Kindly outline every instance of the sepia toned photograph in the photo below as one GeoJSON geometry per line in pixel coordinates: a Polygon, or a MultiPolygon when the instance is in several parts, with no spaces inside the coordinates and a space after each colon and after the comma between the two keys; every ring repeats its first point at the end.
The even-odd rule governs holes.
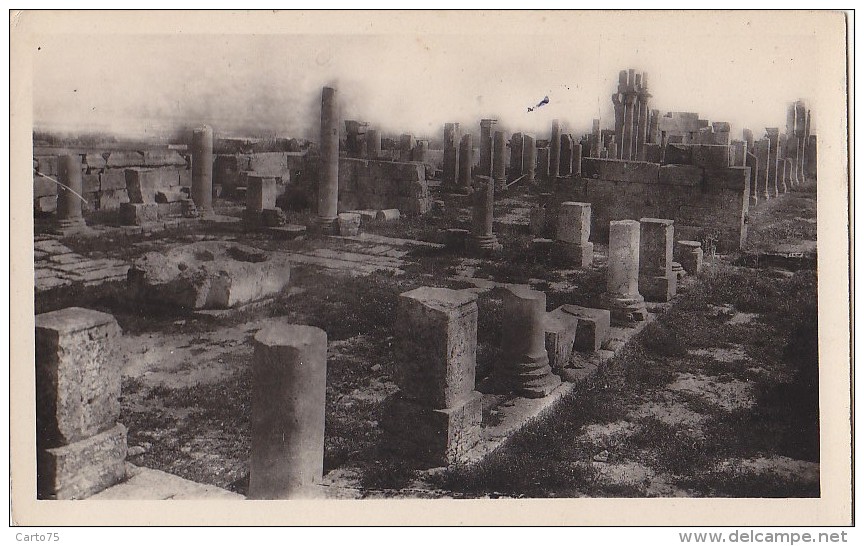
{"type": "Polygon", "coordinates": [[[625,507],[648,524],[686,524],[662,499],[717,501],[689,523],[842,525],[851,522],[851,464],[847,13],[832,11],[394,11],[279,12],[35,11],[10,11],[12,202],[13,281],[11,398],[13,518],[23,524],[105,524],[114,509],[136,522],[135,501],[149,501],[147,524],[249,524],[251,499],[298,518],[308,506],[328,507],[313,516],[320,525],[342,524],[363,513],[363,523],[534,524],[607,524],[625,507]],[[574,508],[542,509],[548,499],[567,499],[574,508]]]}

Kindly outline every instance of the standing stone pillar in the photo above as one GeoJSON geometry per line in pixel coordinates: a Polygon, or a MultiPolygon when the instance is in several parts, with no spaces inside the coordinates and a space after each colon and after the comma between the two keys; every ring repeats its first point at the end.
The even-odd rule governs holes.
{"type": "Polygon", "coordinates": [[[816,179],[818,172],[817,166],[818,162],[817,135],[811,134],[808,138],[808,142],[806,150],[806,175],[816,179]]]}
{"type": "Polygon", "coordinates": [[[640,222],[632,220],[610,221],[609,240],[609,253],[607,269],[607,290],[601,297],[602,307],[610,310],[613,324],[622,325],[647,319],[647,311],[644,300],[639,290],[640,222]]]}
{"type": "Polygon", "coordinates": [[[191,197],[201,215],[206,216],[213,213],[212,203],[213,187],[213,129],[206,125],[193,131],[192,148],[192,170],[191,197]]]}
{"type": "Polygon", "coordinates": [[[552,126],[550,139],[549,164],[549,178],[554,181],[559,175],[560,169],[560,157],[561,133],[559,120],[556,119],[552,121],[552,126]]]}
{"type": "Polygon", "coordinates": [[[536,177],[537,149],[534,135],[526,134],[523,137],[523,172],[525,176],[526,183],[530,185],[535,183],[536,177]]]}
{"type": "Polygon", "coordinates": [[[788,193],[790,185],[788,180],[789,172],[787,168],[786,154],[788,142],[787,144],[788,137],[784,134],[779,134],[778,143],[778,148],[777,177],[778,191],[781,193],[788,193]]]}
{"type": "Polygon", "coordinates": [[[600,119],[592,119],[592,131],[591,140],[590,157],[595,158],[600,158],[600,152],[602,145],[601,139],[600,124],[600,119]]]}
{"type": "Polygon", "coordinates": [[[512,391],[521,396],[531,398],[540,398],[548,395],[561,384],[560,378],[552,373],[545,344],[544,317],[546,313],[546,297],[545,293],[520,286],[509,286],[504,290],[503,299],[502,347],[501,378],[512,391]]]}
{"type": "Polygon", "coordinates": [[[58,186],[57,191],[58,195],[57,200],[56,217],[59,228],[62,232],[72,231],[86,227],[82,211],[82,201],[80,197],[83,193],[83,180],[80,156],[76,155],[62,155],[59,159],[59,182],[67,187],[58,186]]]}
{"type": "Polygon", "coordinates": [[[701,248],[701,242],[697,241],[682,240],[677,242],[675,250],[677,254],[676,261],[680,263],[685,271],[690,275],[698,275],[701,271],[703,256],[703,252],[701,248]]]}
{"type": "Polygon", "coordinates": [[[626,100],[625,101],[628,84],[628,74],[626,70],[621,70],[619,73],[618,89],[616,94],[612,95],[612,99],[615,113],[615,132],[616,146],[614,154],[610,154],[610,158],[621,159],[623,147],[621,143],[624,137],[625,114],[626,100]]]}
{"type": "Polygon", "coordinates": [[[560,138],[559,158],[559,177],[563,177],[570,176],[572,167],[573,157],[573,144],[571,135],[567,134],[562,134],[560,138]]]}
{"type": "Polygon", "coordinates": [[[769,141],[768,174],[768,190],[772,197],[777,197],[779,194],[777,175],[778,152],[779,148],[779,129],[775,128],[766,128],[766,134],[769,141]]]}
{"type": "Polygon", "coordinates": [[[326,333],[318,328],[274,321],[260,330],[254,337],[254,352],[252,370],[252,441],[250,471],[249,499],[286,499],[310,497],[314,486],[323,477],[327,338],[326,333]]]}
{"type": "Polygon", "coordinates": [[[367,148],[367,158],[373,160],[379,159],[381,155],[381,136],[379,130],[375,129],[369,129],[366,134],[367,148]]]}
{"type": "Polygon", "coordinates": [[[460,151],[459,149],[460,141],[459,123],[446,123],[444,127],[444,131],[442,173],[442,182],[446,188],[455,188],[458,184],[460,165],[459,161],[460,151]]]}
{"type": "Polygon", "coordinates": [[[506,185],[506,139],[503,131],[494,131],[493,148],[492,171],[496,190],[503,190],[506,185]]]}
{"type": "Polygon", "coordinates": [[[677,275],[673,270],[674,232],[674,220],[650,218],[641,218],[640,223],[641,228],[640,237],[640,255],[639,259],[640,269],[639,289],[641,293],[648,301],[659,302],[666,302],[673,298],[677,291],[677,275]]]}
{"type": "Polygon", "coordinates": [[[524,138],[522,133],[517,132],[512,135],[510,141],[510,167],[509,180],[515,180],[521,177],[525,172],[523,163],[524,157],[524,138]]]}
{"type": "Polygon", "coordinates": [[[636,101],[637,97],[635,93],[628,93],[625,97],[625,112],[622,147],[622,159],[629,160],[634,160],[634,151],[633,147],[634,141],[634,133],[636,101]]]}
{"type": "Polygon", "coordinates": [[[318,191],[317,199],[318,205],[318,222],[326,230],[334,225],[338,212],[339,139],[339,131],[338,110],[336,90],[330,87],[324,87],[322,91],[320,159],[318,191]]]}
{"type": "Polygon", "coordinates": [[[395,379],[400,391],[382,425],[406,451],[428,463],[443,466],[462,462],[479,441],[482,412],[480,395],[475,389],[475,379],[478,312],[475,293],[425,286],[400,294],[397,311],[398,367],[395,379]]]}
{"type": "Polygon", "coordinates": [[[648,103],[651,96],[648,92],[648,73],[643,71],[641,81],[641,88],[638,95],[638,100],[639,108],[637,113],[638,117],[636,135],[636,154],[635,158],[640,161],[644,161],[646,157],[646,144],[648,140],[648,103]]]}
{"type": "Polygon", "coordinates": [[[493,177],[492,168],[493,170],[493,143],[492,128],[497,122],[497,120],[491,119],[481,119],[480,147],[479,174],[481,176],[493,177]]]}
{"type": "Polygon", "coordinates": [[[571,174],[577,177],[581,177],[582,171],[582,161],[583,149],[582,144],[574,143],[573,147],[572,158],[573,158],[572,163],[571,174]]]}
{"type": "Polygon", "coordinates": [[[81,308],[67,308],[35,316],[37,480],[37,499],[84,499],[125,479],[125,461],[127,453],[126,428],[116,421],[120,411],[119,401],[121,381],[119,364],[115,357],[117,341],[121,331],[114,317],[108,314],[81,308]]]}
{"type": "Polygon", "coordinates": [[[537,149],[537,160],[536,169],[538,177],[543,180],[550,180],[550,148],[548,147],[542,147],[537,149]]]}
{"type": "Polygon", "coordinates": [[[770,141],[766,137],[756,142],[756,152],[757,162],[759,166],[759,177],[757,184],[759,195],[766,200],[770,198],[769,187],[768,170],[770,154],[770,141]]]}
{"type": "Polygon", "coordinates": [[[472,135],[468,133],[462,136],[459,149],[459,161],[458,159],[459,173],[458,184],[460,188],[466,189],[471,187],[472,183],[473,152],[472,135]]]}
{"type": "Polygon", "coordinates": [[[799,183],[805,182],[804,173],[804,167],[807,125],[807,111],[805,103],[800,100],[795,103],[796,114],[795,135],[797,137],[796,166],[797,179],[799,183]]]}
{"type": "Polygon", "coordinates": [[[494,181],[488,177],[477,176],[474,181],[473,208],[473,218],[472,241],[475,250],[484,253],[498,250],[502,248],[493,232],[494,208],[494,181]]]}
{"type": "Polygon", "coordinates": [[[412,161],[414,147],[416,146],[416,140],[414,135],[409,133],[400,135],[399,162],[408,162],[412,161]]]}
{"type": "Polygon", "coordinates": [[[659,123],[660,111],[657,109],[651,109],[649,117],[648,125],[647,142],[652,143],[660,143],[659,127],[659,123]]]}
{"type": "Polygon", "coordinates": [[[591,218],[591,203],[562,202],[559,207],[556,231],[556,250],[566,262],[582,268],[589,267],[593,264],[593,243],[589,242],[591,218]]]}
{"type": "Polygon", "coordinates": [[[758,182],[761,180],[761,176],[765,176],[761,172],[759,166],[759,159],[757,155],[753,153],[747,152],[746,157],[747,165],[750,169],[751,173],[750,196],[750,208],[754,207],[758,204],[759,186],[758,182]]]}
{"type": "Polygon", "coordinates": [[[425,165],[426,161],[428,152],[428,140],[417,140],[415,145],[412,151],[412,155],[411,160],[415,162],[424,163],[425,165]]]}

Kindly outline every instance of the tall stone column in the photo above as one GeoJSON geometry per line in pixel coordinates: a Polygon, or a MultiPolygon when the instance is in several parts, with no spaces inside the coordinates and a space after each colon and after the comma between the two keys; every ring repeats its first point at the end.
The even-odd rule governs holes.
{"type": "Polygon", "coordinates": [[[560,168],[560,153],[561,133],[559,120],[556,119],[552,121],[552,125],[549,148],[549,177],[554,181],[559,176],[560,168]]]}
{"type": "Polygon", "coordinates": [[[660,111],[656,109],[651,109],[649,117],[648,125],[647,142],[652,143],[659,143],[660,139],[659,132],[659,123],[660,111]]]}
{"type": "Polygon", "coordinates": [[[389,415],[385,415],[382,425],[407,452],[431,464],[446,465],[462,462],[479,441],[482,412],[480,395],[475,389],[475,379],[478,311],[475,294],[457,290],[424,286],[399,295],[396,324],[398,360],[395,382],[400,389],[389,415]]]}
{"type": "Polygon", "coordinates": [[[318,191],[318,222],[325,230],[332,227],[336,220],[338,212],[339,139],[339,130],[338,109],[336,89],[329,87],[324,87],[322,91],[320,159],[318,191]]]}
{"type": "Polygon", "coordinates": [[[491,119],[481,119],[480,146],[479,175],[484,176],[493,177],[493,141],[492,128],[497,122],[497,120],[491,119]]]}
{"type": "Polygon", "coordinates": [[[381,136],[379,130],[375,129],[371,129],[366,132],[367,150],[367,155],[368,159],[375,160],[379,159],[381,155],[381,136]]]}
{"type": "Polygon", "coordinates": [[[573,147],[572,158],[572,163],[571,174],[577,177],[581,177],[582,171],[582,162],[583,150],[582,145],[578,143],[574,143],[573,147]]]}
{"type": "MultiPolygon", "coordinates": [[[[759,188],[759,181],[764,175],[760,169],[759,162],[759,158],[756,153],[746,152],[747,161],[747,165],[750,169],[751,173],[750,196],[750,207],[753,208],[758,204],[759,188]]],[[[758,152],[754,148],[753,152],[758,152]]]]}
{"type": "Polygon", "coordinates": [[[116,347],[121,331],[114,317],[108,314],[81,308],[67,308],[35,316],[35,323],[37,499],[84,499],[125,479],[125,461],[127,454],[126,428],[119,423],[121,383],[120,368],[116,357],[116,347]]]}
{"type": "Polygon", "coordinates": [[[640,222],[632,220],[610,221],[607,273],[607,290],[601,297],[602,307],[610,310],[613,324],[622,325],[647,320],[647,311],[643,297],[639,291],[640,222]]]}
{"type": "Polygon", "coordinates": [[[411,160],[415,162],[426,163],[429,145],[428,140],[421,139],[416,141],[416,145],[414,147],[412,151],[412,155],[411,160]]]}
{"type": "Polygon", "coordinates": [[[559,159],[559,166],[558,173],[559,177],[563,177],[570,176],[572,167],[573,155],[573,146],[572,137],[568,134],[563,134],[560,136],[559,159]]]}
{"type": "Polygon", "coordinates": [[[667,302],[675,296],[677,291],[677,275],[673,270],[674,232],[674,220],[650,218],[641,218],[640,223],[640,254],[639,259],[640,269],[639,288],[640,292],[648,301],[659,302],[667,302]]]}
{"type": "Polygon", "coordinates": [[[644,161],[646,156],[646,144],[648,141],[648,103],[651,96],[648,92],[647,85],[647,73],[643,72],[642,77],[642,88],[638,95],[638,103],[639,103],[637,128],[636,132],[637,136],[636,141],[636,158],[640,161],[644,161]]]}
{"type": "Polygon", "coordinates": [[[755,143],[757,163],[759,167],[758,179],[756,183],[759,195],[766,200],[772,197],[769,191],[769,187],[768,170],[770,154],[770,140],[764,137],[755,143]]]}
{"type": "Polygon", "coordinates": [[[637,97],[635,93],[629,93],[625,95],[625,109],[622,148],[622,159],[629,160],[634,160],[634,151],[633,147],[634,141],[634,132],[636,103],[637,97]]]}
{"type": "Polygon", "coordinates": [[[538,177],[543,180],[550,180],[550,148],[548,147],[537,148],[537,163],[536,168],[538,177]]]}
{"type": "Polygon", "coordinates": [[[81,197],[83,193],[83,183],[82,168],[80,156],[68,154],[59,157],[59,182],[65,186],[58,186],[58,191],[56,214],[58,226],[62,232],[72,231],[86,227],[82,211],[82,204],[81,197]]]}
{"type": "Polygon", "coordinates": [[[495,183],[496,190],[503,190],[506,185],[506,141],[504,131],[495,131],[493,141],[493,162],[492,166],[493,176],[495,183]]]}
{"type": "Polygon", "coordinates": [[[206,216],[213,213],[212,203],[213,183],[213,130],[206,125],[193,131],[192,150],[192,172],[191,197],[201,215],[206,216]]]}
{"type": "Polygon", "coordinates": [[[461,139],[459,150],[459,172],[458,185],[462,188],[470,188],[472,184],[473,150],[472,137],[470,133],[466,133],[461,139]]]}
{"type": "Polygon", "coordinates": [[[777,154],[778,158],[777,165],[777,179],[778,191],[781,193],[787,193],[789,190],[789,183],[788,179],[789,173],[787,169],[786,155],[787,151],[787,135],[779,133],[777,149],[777,154]]]}
{"type": "Polygon", "coordinates": [[[544,317],[546,313],[546,295],[542,292],[519,286],[509,286],[504,289],[503,300],[502,348],[501,377],[515,393],[527,398],[539,398],[547,396],[561,384],[560,378],[552,373],[545,344],[545,336],[544,317]]]}
{"type": "Polygon", "coordinates": [[[600,119],[592,119],[592,131],[591,140],[590,157],[595,158],[600,158],[600,150],[602,146],[600,127],[600,119]]]}
{"type": "Polygon", "coordinates": [[[625,116],[626,102],[626,95],[628,88],[628,72],[622,69],[619,73],[619,79],[617,93],[612,95],[613,104],[615,116],[615,141],[616,145],[614,154],[610,154],[610,158],[618,159],[622,159],[623,148],[622,144],[624,137],[625,116]]]}
{"type": "Polygon", "coordinates": [[[323,330],[308,326],[282,323],[275,321],[260,330],[254,337],[254,352],[252,370],[252,440],[249,493],[250,499],[286,499],[312,497],[314,485],[322,479],[324,449],[327,336],[323,330]]]}
{"type": "Polygon", "coordinates": [[[509,180],[515,180],[521,177],[524,173],[523,161],[524,159],[524,149],[523,134],[518,132],[511,135],[510,144],[510,167],[509,180]]]}
{"type": "Polygon", "coordinates": [[[591,219],[591,203],[563,202],[559,205],[556,232],[556,250],[566,263],[583,268],[592,266],[593,261],[593,243],[589,242],[591,219]]]}
{"type": "Polygon", "coordinates": [[[768,190],[772,197],[776,197],[780,194],[779,190],[777,176],[778,171],[777,167],[778,163],[779,139],[779,128],[766,128],[766,134],[769,141],[768,174],[768,190]]]}
{"type": "Polygon", "coordinates": [[[525,134],[523,137],[523,172],[525,175],[525,180],[527,184],[534,184],[536,179],[536,174],[537,152],[535,137],[529,134],[525,134]]]}
{"type": "Polygon", "coordinates": [[[443,164],[442,183],[449,188],[455,188],[459,177],[459,168],[460,170],[459,156],[460,132],[458,123],[446,123],[444,127],[443,158],[443,164]]]}
{"type": "Polygon", "coordinates": [[[804,166],[806,139],[807,121],[807,112],[805,103],[800,100],[796,102],[796,121],[795,134],[797,138],[796,163],[796,169],[797,179],[799,183],[805,182],[804,171],[804,166]]]}
{"type": "Polygon", "coordinates": [[[406,133],[400,136],[399,160],[403,162],[410,162],[413,158],[413,152],[416,145],[416,140],[414,134],[406,133]]]}
{"type": "Polygon", "coordinates": [[[494,210],[494,180],[488,177],[477,176],[474,181],[473,208],[473,218],[472,241],[474,249],[481,253],[499,250],[501,246],[493,232],[494,210]]]}

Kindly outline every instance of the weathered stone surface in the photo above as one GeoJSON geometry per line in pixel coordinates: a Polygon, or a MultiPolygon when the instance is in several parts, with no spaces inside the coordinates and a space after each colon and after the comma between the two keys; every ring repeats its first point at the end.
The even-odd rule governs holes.
{"type": "Polygon", "coordinates": [[[337,218],[339,229],[339,234],[343,236],[354,236],[358,235],[360,231],[361,219],[360,214],[352,213],[340,213],[337,218]]]}
{"type": "Polygon", "coordinates": [[[286,256],[279,254],[272,255],[244,245],[217,241],[205,241],[176,247],[164,253],[151,252],[136,261],[129,271],[128,282],[133,297],[158,301],[192,309],[226,309],[278,294],[290,283],[290,261],[286,256]]]}
{"type": "Polygon", "coordinates": [[[45,196],[34,199],[34,210],[39,213],[50,213],[56,211],[57,205],[57,198],[56,194],[51,196],[45,196]]]}
{"type": "Polygon", "coordinates": [[[276,202],[278,195],[278,186],[275,178],[250,174],[247,176],[246,197],[246,210],[252,212],[259,213],[266,209],[271,209],[276,207],[276,202]]]}
{"type": "Polygon", "coordinates": [[[88,153],[84,155],[84,163],[87,169],[91,171],[95,169],[102,169],[106,167],[107,163],[103,154],[99,153],[88,153]]]}
{"type": "Polygon", "coordinates": [[[100,187],[102,191],[111,190],[126,189],[126,177],[124,169],[109,169],[99,174],[100,180],[100,187]]]}
{"type": "Polygon", "coordinates": [[[693,275],[698,275],[701,271],[703,256],[703,252],[700,241],[692,241],[682,240],[677,242],[675,249],[677,253],[677,260],[688,274],[693,275]]]}
{"type": "Polygon", "coordinates": [[[34,198],[53,196],[56,198],[58,185],[54,181],[39,175],[35,173],[33,184],[34,198]]]}
{"type": "Polygon", "coordinates": [[[125,170],[125,184],[131,203],[155,203],[155,196],[157,189],[161,187],[161,180],[159,172],[151,169],[133,168],[125,170]]]}
{"type": "Polygon", "coordinates": [[[158,204],[154,203],[120,203],[120,224],[127,225],[139,226],[158,221],[159,211],[158,204]]]}
{"type": "Polygon", "coordinates": [[[405,396],[427,406],[438,408],[452,407],[462,402],[474,389],[475,375],[477,323],[477,313],[476,297],[473,293],[433,287],[421,287],[400,295],[396,321],[399,344],[399,366],[396,381],[405,396]]]}
{"type": "Polygon", "coordinates": [[[36,156],[34,158],[37,162],[37,172],[54,177],[59,173],[59,156],[36,156]]]}
{"type": "Polygon", "coordinates": [[[275,322],[263,328],[255,335],[253,364],[252,443],[250,469],[249,497],[255,499],[280,499],[308,497],[310,487],[321,480],[323,474],[326,382],[327,374],[327,336],[323,330],[308,326],[275,322]]]}
{"type": "Polygon", "coordinates": [[[630,161],[590,158],[585,158],[582,162],[582,176],[587,178],[625,182],[651,183],[658,179],[660,166],[659,164],[636,161],[630,161]]]}
{"type": "Polygon", "coordinates": [[[531,398],[540,398],[548,395],[560,385],[560,378],[553,374],[551,369],[545,343],[545,330],[543,319],[546,313],[546,293],[517,286],[510,286],[503,290],[503,307],[502,342],[503,359],[499,373],[507,385],[517,394],[531,398]]]}
{"type": "Polygon", "coordinates": [[[192,157],[191,196],[201,215],[209,216],[212,212],[212,201],[214,184],[213,131],[211,127],[205,125],[194,130],[191,149],[192,157]]]}
{"type": "Polygon", "coordinates": [[[677,289],[677,275],[673,273],[672,268],[674,237],[674,224],[673,220],[650,218],[643,218],[639,221],[641,226],[640,241],[640,255],[639,260],[640,270],[639,291],[648,301],[665,302],[675,296],[677,289]]]}
{"type": "Polygon", "coordinates": [[[482,398],[478,392],[473,391],[455,407],[437,409],[397,396],[388,402],[381,424],[382,428],[387,431],[392,439],[388,442],[395,451],[436,466],[454,464],[464,461],[472,448],[479,442],[482,413],[482,398]]]}
{"type": "Polygon", "coordinates": [[[550,367],[554,370],[558,370],[566,366],[570,355],[573,349],[577,326],[579,322],[578,318],[565,313],[559,308],[544,315],[545,343],[550,367]]]}
{"type": "Polygon", "coordinates": [[[37,451],[37,499],[69,500],[86,498],[123,480],[125,476],[125,459],[127,454],[126,429],[123,425],[117,424],[111,428],[82,440],[69,444],[37,451]]]}
{"type": "Polygon", "coordinates": [[[111,151],[108,157],[106,165],[108,168],[133,167],[140,167],[144,165],[144,158],[143,153],[131,151],[111,151]]]}
{"type": "Polygon", "coordinates": [[[100,180],[98,174],[82,174],[82,187],[84,193],[94,193],[100,191],[100,180]]]}
{"type": "Polygon", "coordinates": [[[561,311],[578,319],[578,323],[574,339],[573,350],[591,352],[599,350],[604,342],[609,338],[611,323],[610,310],[591,308],[568,304],[560,307],[561,311]]]}
{"type": "Polygon", "coordinates": [[[279,208],[266,208],[261,211],[261,222],[264,226],[271,227],[276,227],[284,225],[287,220],[284,211],[279,208]]]}
{"type": "Polygon", "coordinates": [[[186,168],[187,164],[185,158],[179,154],[176,150],[169,150],[147,150],[143,152],[143,164],[147,166],[157,167],[164,166],[172,166],[186,168]]]}
{"type": "Polygon", "coordinates": [[[647,312],[643,298],[639,291],[640,223],[632,220],[610,221],[609,244],[609,253],[607,269],[607,290],[601,297],[602,304],[610,310],[613,323],[622,324],[647,320],[647,312]]]}
{"type": "Polygon", "coordinates": [[[376,220],[381,221],[394,221],[400,218],[400,209],[385,209],[377,211],[376,216],[376,220]]]}
{"type": "Polygon", "coordinates": [[[726,145],[713,145],[702,144],[693,146],[692,157],[692,163],[695,167],[714,169],[727,168],[730,164],[730,147],[726,145]]]}
{"type": "Polygon", "coordinates": [[[119,414],[120,371],[113,357],[116,341],[121,332],[115,318],[108,314],[87,309],[73,307],[36,315],[35,324],[36,346],[37,414],[37,431],[38,443],[42,449],[72,443],[92,436],[113,426],[119,414]]]}
{"type": "Polygon", "coordinates": [[[556,239],[563,242],[584,245],[588,244],[590,235],[591,215],[591,203],[567,202],[563,202],[559,205],[556,234],[556,239]]]}

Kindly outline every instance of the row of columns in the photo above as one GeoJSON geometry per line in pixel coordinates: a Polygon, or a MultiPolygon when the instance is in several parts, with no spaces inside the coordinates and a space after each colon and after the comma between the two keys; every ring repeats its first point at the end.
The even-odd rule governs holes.
{"type": "Polygon", "coordinates": [[[626,160],[644,160],[648,131],[648,103],[651,96],[648,92],[647,72],[638,73],[633,69],[619,71],[618,91],[612,97],[615,115],[615,134],[619,144],[614,158],[626,160]]]}

